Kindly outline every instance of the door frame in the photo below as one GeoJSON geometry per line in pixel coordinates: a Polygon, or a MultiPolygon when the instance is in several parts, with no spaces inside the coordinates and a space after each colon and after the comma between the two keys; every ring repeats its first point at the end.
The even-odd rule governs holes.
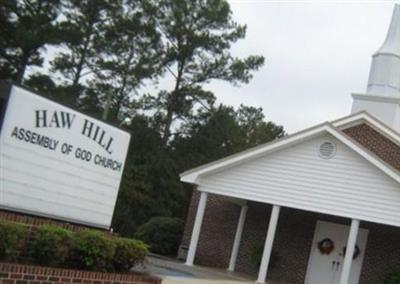
{"type": "MultiPolygon", "coordinates": [[[[350,227],[350,226],[345,224],[328,221],[321,220],[317,220],[315,227],[312,243],[309,253],[309,258],[307,266],[306,274],[304,284],[307,284],[310,276],[313,260],[313,253],[314,251],[317,247],[317,240],[321,226],[322,223],[328,223],[345,226],[350,227]]],[[[359,228],[359,230],[365,230],[367,234],[367,237],[365,246],[365,250],[366,250],[368,242],[369,229],[359,228]]],[[[362,256],[361,263],[361,269],[362,269],[365,253],[364,251],[362,256]]]]}

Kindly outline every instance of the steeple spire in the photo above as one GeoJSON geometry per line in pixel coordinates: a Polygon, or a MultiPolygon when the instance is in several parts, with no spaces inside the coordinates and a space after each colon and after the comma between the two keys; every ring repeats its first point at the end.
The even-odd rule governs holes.
{"type": "Polygon", "coordinates": [[[372,63],[367,90],[367,94],[400,98],[400,5],[396,4],[394,10],[392,19],[388,33],[385,41],[381,48],[374,54],[372,63]]]}
{"type": "Polygon", "coordinates": [[[392,19],[386,39],[382,46],[373,56],[366,94],[353,94],[353,100],[352,113],[362,111],[366,111],[387,124],[387,125],[400,132],[400,5],[396,4],[394,10],[392,19]]]}

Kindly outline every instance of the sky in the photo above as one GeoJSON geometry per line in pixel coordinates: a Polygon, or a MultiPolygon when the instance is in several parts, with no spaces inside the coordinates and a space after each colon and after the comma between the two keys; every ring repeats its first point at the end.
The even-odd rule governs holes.
{"type": "Polygon", "coordinates": [[[330,121],[350,114],[352,102],[351,93],[364,93],[366,89],[372,54],[383,44],[389,25],[394,6],[398,1],[277,1],[252,0],[229,0],[235,21],[247,25],[247,37],[234,45],[232,51],[235,56],[245,56],[253,54],[262,55],[267,59],[265,65],[255,73],[249,84],[235,87],[223,82],[214,82],[206,87],[215,92],[219,102],[237,107],[241,104],[262,107],[267,119],[283,126],[289,134],[325,121],[330,121]]]}
{"type": "MultiPolygon", "coordinates": [[[[400,4],[400,0],[394,1],[332,1],[328,0],[314,1],[229,0],[234,20],[241,24],[247,24],[247,33],[246,38],[234,44],[232,50],[233,56],[264,55],[266,64],[254,74],[254,78],[247,84],[235,87],[226,82],[214,81],[205,87],[215,93],[218,102],[237,107],[241,104],[263,108],[266,119],[284,127],[287,133],[292,133],[326,121],[331,121],[350,114],[352,102],[351,93],[364,93],[366,89],[372,55],[382,45],[387,33],[395,2],[400,4]]],[[[167,76],[156,86],[147,86],[150,90],[169,89],[173,86],[173,80],[167,76]]],[[[48,48],[46,68],[56,52],[57,48],[48,48]]],[[[28,72],[35,72],[34,68],[28,72]]]]}

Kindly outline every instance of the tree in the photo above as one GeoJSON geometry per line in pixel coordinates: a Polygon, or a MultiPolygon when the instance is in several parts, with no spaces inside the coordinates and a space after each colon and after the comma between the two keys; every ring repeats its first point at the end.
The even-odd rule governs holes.
{"type": "Polygon", "coordinates": [[[162,133],[164,145],[166,145],[171,135],[171,129],[174,121],[190,117],[198,107],[208,107],[214,102],[215,98],[213,94],[204,90],[203,86],[213,80],[222,80],[236,85],[240,83],[248,83],[252,76],[252,72],[260,68],[264,62],[264,58],[260,56],[250,56],[242,59],[234,57],[230,52],[231,45],[240,39],[244,39],[246,32],[246,27],[238,24],[232,19],[232,14],[228,2],[224,0],[157,0],[149,1],[141,0],[143,5],[148,13],[153,15],[157,21],[157,27],[165,43],[164,69],[173,74],[174,80],[174,86],[172,90],[160,92],[155,100],[159,118],[162,123],[162,133]]]}
{"type": "Polygon", "coordinates": [[[65,98],[67,104],[78,106],[79,100],[85,89],[84,79],[93,74],[96,62],[99,58],[99,47],[102,45],[98,42],[104,35],[105,26],[110,22],[108,17],[111,13],[112,9],[121,5],[120,1],[100,0],[67,0],[63,8],[63,15],[67,20],[60,25],[65,41],[63,51],[58,53],[54,60],[50,63],[52,71],[62,73],[64,84],[66,91],[71,94],[65,98]]]}
{"type": "Polygon", "coordinates": [[[60,5],[60,0],[49,1],[41,0],[2,0],[0,6],[0,32],[1,36],[0,47],[0,77],[4,79],[12,79],[17,83],[21,83],[24,77],[27,66],[41,66],[43,62],[43,58],[40,53],[48,44],[59,44],[61,41],[57,19],[59,15],[60,5]]]}
{"type": "Polygon", "coordinates": [[[157,216],[168,216],[170,217],[183,216],[186,202],[186,196],[178,177],[178,173],[175,170],[175,163],[164,150],[162,146],[162,139],[157,128],[152,125],[151,119],[143,115],[138,115],[132,118],[131,125],[125,128],[135,135],[131,140],[123,177],[114,213],[113,224],[115,231],[125,236],[132,236],[138,227],[146,222],[151,218],[157,216]]]}
{"type": "Polygon", "coordinates": [[[99,93],[104,106],[103,119],[107,119],[111,109],[111,119],[116,120],[124,108],[131,108],[135,104],[131,104],[133,96],[144,80],[156,77],[159,73],[161,68],[161,57],[162,48],[159,34],[155,30],[155,19],[143,12],[141,7],[137,1],[125,1],[122,6],[112,11],[109,24],[105,26],[104,36],[98,42],[98,46],[97,53],[99,54],[96,64],[95,79],[92,85],[99,93]]]}
{"type": "Polygon", "coordinates": [[[201,112],[197,117],[184,126],[185,130],[185,134],[175,138],[171,145],[174,150],[174,155],[178,172],[215,160],[219,159],[238,152],[273,140],[282,137],[285,133],[282,127],[277,125],[272,122],[265,122],[265,118],[261,108],[248,107],[241,105],[238,110],[227,106],[221,105],[208,111],[201,112]]]}

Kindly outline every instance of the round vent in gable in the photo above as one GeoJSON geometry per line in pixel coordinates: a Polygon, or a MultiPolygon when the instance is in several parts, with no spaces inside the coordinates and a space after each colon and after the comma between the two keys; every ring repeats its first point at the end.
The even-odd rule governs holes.
{"type": "Polygon", "coordinates": [[[322,158],[327,159],[331,159],[336,153],[336,144],[330,141],[326,141],[322,143],[319,148],[319,156],[322,158]]]}

